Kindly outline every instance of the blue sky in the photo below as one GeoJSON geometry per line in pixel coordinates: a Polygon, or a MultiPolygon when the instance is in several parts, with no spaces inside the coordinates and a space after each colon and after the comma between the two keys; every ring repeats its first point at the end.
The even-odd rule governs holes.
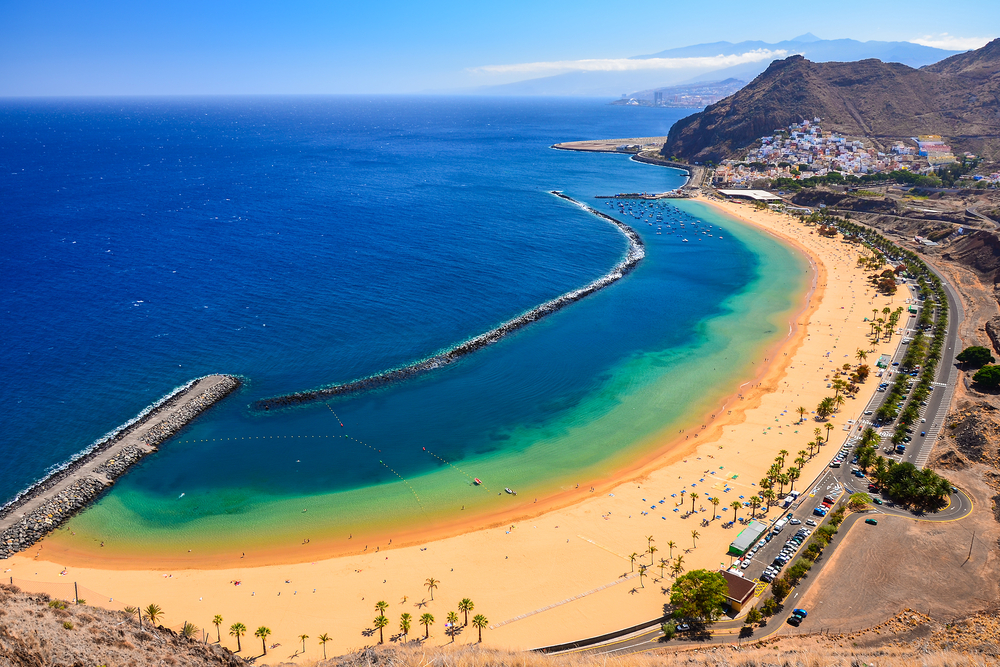
{"type": "Polygon", "coordinates": [[[503,0],[499,2],[360,0],[330,2],[287,0],[283,2],[188,0],[158,1],[0,0],[0,96],[290,93],[404,93],[456,89],[526,78],[501,66],[587,59],[616,59],[703,42],[757,40],[773,42],[810,32],[827,39],[838,38],[920,41],[945,48],[976,47],[1000,32],[1000,2],[985,2],[954,12],[938,0],[846,0],[834,3],[786,2],[631,0],[503,0]]]}

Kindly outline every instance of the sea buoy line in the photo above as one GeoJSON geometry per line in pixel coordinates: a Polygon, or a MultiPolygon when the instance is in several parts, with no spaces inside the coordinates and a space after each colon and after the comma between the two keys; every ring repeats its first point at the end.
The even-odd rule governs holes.
{"type": "MultiPolygon", "coordinates": [[[[247,436],[220,438],[196,439],[191,439],[180,441],[181,444],[188,443],[227,442],[244,440],[265,439],[284,439],[307,438],[343,438],[351,440],[358,444],[368,448],[377,454],[381,454],[382,450],[349,435],[279,435],[277,436],[247,436]]],[[[426,513],[418,494],[408,480],[406,479],[381,459],[377,459],[379,463],[393,474],[408,487],[422,511],[426,513]]]]}
{"type": "Polygon", "coordinates": [[[420,375],[447,365],[470,353],[497,342],[505,336],[616,282],[632,271],[645,255],[644,243],[638,233],[628,225],[559,191],[549,193],[575,205],[616,227],[628,240],[628,248],[624,258],[607,273],[581,288],[573,290],[546,302],[501,324],[493,329],[415,363],[359,379],[316,389],[257,400],[250,405],[251,410],[261,412],[304,404],[333,397],[373,390],[420,375]]]}
{"type": "Polygon", "coordinates": [[[333,409],[327,402],[326,406],[337,420],[340,424],[341,427],[345,427],[342,421],[333,409]]]}
{"type": "MultiPolygon", "coordinates": [[[[450,462],[424,447],[423,450],[432,456],[460,473],[475,483],[479,479],[462,470],[450,462]]],[[[482,485],[485,490],[490,491],[489,487],[483,482],[479,481],[478,485],[482,485]]]]}

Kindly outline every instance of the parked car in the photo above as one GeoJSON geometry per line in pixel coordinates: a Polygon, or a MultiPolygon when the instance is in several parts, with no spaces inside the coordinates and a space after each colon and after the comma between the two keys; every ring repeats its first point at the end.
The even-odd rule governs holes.
{"type": "Polygon", "coordinates": [[[865,520],[865,523],[871,525],[878,525],[878,521],[873,518],[869,518],[865,520]]]}
{"type": "Polygon", "coordinates": [[[792,525],[799,525],[803,522],[795,518],[790,518],[788,522],[792,525]]]}
{"type": "Polygon", "coordinates": [[[812,526],[816,526],[818,524],[812,519],[808,519],[804,522],[808,525],[812,526]]]}

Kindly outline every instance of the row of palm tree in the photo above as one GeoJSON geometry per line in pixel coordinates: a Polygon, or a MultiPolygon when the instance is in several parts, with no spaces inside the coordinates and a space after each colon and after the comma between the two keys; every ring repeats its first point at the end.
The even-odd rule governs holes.
{"type": "MultiPolygon", "coordinates": [[[[379,644],[384,643],[383,629],[389,625],[389,619],[384,615],[389,605],[384,600],[376,603],[375,608],[378,613],[373,622],[374,627],[379,630],[380,635],[379,644]]],[[[475,609],[474,602],[469,598],[464,598],[458,602],[458,611],[464,614],[464,626],[469,625],[469,613],[475,609]]],[[[412,625],[413,616],[405,612],[400,615],[399,629],[405,643],[412,625]]],[[[446,616],[447,630],[453,642],[459,620],[458,614],[454,611],[449,611],[446,616]]],[[[489,623],[488,619],[482,614],[476,614],[472,619],[472,625],[478,629],[478,641],[482,643],[482,631],[489,623]]],[[[425,640],[429,638],[429,627],[435,623],[435,617],[430,613],[423,613],[417,622],[425,627],[425,640]]],[[[428,582],[435,581],[429,578],[428,582]]]]}

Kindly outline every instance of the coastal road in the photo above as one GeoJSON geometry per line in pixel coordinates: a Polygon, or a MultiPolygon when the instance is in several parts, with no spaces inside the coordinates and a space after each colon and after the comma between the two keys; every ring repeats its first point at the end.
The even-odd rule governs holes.
{"type": "MultiPolygon", "coordinates": [[[[902,457],[893,457],[921,467],[925,465],[948,412],[957,381],[958,371],[954,359],[958,351],[958,327],[964,316],[961,304],[955,291],[940,272],[928,263],[928,267],[941,279],[949,307],[949,321],[941,360],[938,366],[935,387],[921,413],[920,431],[926,431],[926,437],[916,436],[902,457]]],[[[658,627],[587,647],[569,650],[560,653],[585,653],[605,656],[639,652],[668,647],[695,647],[739,642],[743,623],[729,620],[714,624],[709,633],[690,637],[679,634],[670,643],[662,641],[663,634],[658,627]]],[[[853,491],[867,491],[867,481],[852,475],[850,464],[839,468],[827,468],[810,487],[810,491],[801,495],[788,510],[774,519],[797,514],[803,523],[797,526],[787,526],[789,538],[800,527],[816,530],[803,522],[811,519],[821,526],[824,519],[812,515],[812,506],[820,503],[824,495],[832,495],[842,501],[853,491]]],[[[876,514],[894,515],[926,521],[956,521],[972,512],[973,500],[964,492],[959,490],[950,496],[947,507],[931,514],[916,513],[885,503],[869,512],[848,515],[826,552],[830,553],[857,522],[876,514]]],[[[769,621],[770,632],[762,637],[759,630],[749,639],[756,641],[787,628],[792,632],[798,631],[786,624],[796,599],[800,599],[818,577],[828,559],[820,559],[784,604],[783,612],[769,621]]],[[[772,539],[755,554],[744,576],[755,580],[783,547],[784,539],[772,539]]],[[[902,340],[913,333],[911,323],[917,320],[909,317],[891,361],[900,361],[905,354],[906,347],[902,340]]],[[[842,447],[850,447],[868,423],[862,419],[846,434],[842,447]]],[[[885,398],[885,393],[874,392],[863,412],[874,412],[885,398]]]]}

